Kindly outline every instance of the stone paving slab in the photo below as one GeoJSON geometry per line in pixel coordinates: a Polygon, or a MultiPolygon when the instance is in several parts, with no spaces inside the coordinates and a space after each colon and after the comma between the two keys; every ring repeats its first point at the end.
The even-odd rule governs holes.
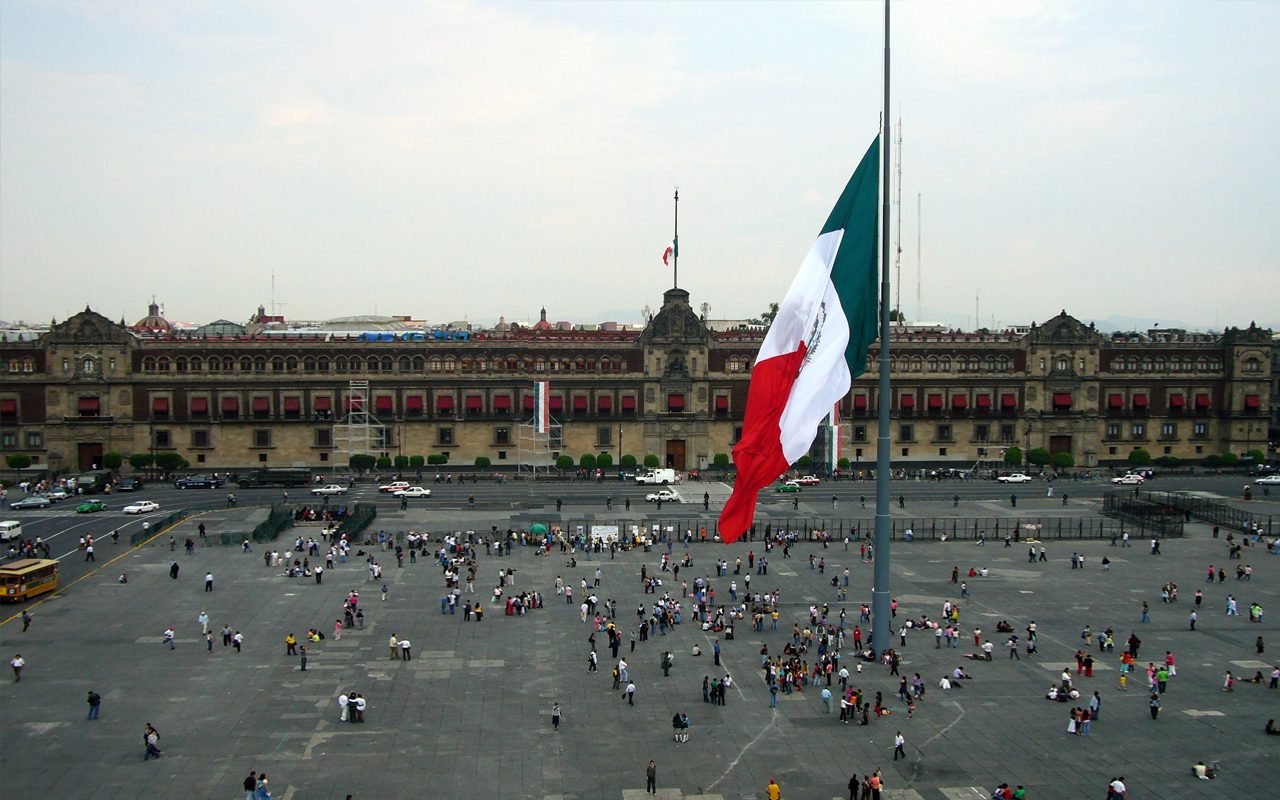
{"type": "MultiPolygon", "coordinates": [[[[1272,665],[1254,649],[1256,635],[1280,648],[1276,622],[1280,558],[1252,551],[1253,583],[1202,584],[1206,564],[1226,563],[1224,545],[1193,524],[1188,540],[1167,542],[1161,557],[1100,542],[1049,543],[1050,562],[1027,565],[1024,549],[966,543],[895,545],[894,587],[902,616],[937,615],[946,598],[959,603],[966,638],[974,623],[993,634],[995,619],[1008,618],[1019,632],[1033,618],[1040,633],[1040,658],[978,662],[959,658],[973,647],[935,649],[926,637],[909,634],[902,673],[921,672],[930,688],[912,720],[889,699],[893,714],[866,727],[840,725],[812,690],[781,698],[775,711],[756,670],[761,642],[777,653],[809,602],[830,597],[829,577],[807,568],[808,552],[823,554],[831,571],[852,570],[849,609],[868,600],[872,565],[839,547],[799,546],[786,564],[778,550],[770,554],[770,576],[752,576],[756,589],[781,587],[785,611],[778,631],[746,632],[721,646],[737,687],[724,708],[704,705],[699,689],[712,659],[688,655],[695,641],[709,654],[711,638],[687,624],[625,652],[639,692],[633,708],[610,689],[608,649],[602,648],[600,673],[586,672],[587,628],[551,588],[557,574],[574,580],[603,567],[602,597],[616,597],[624,625],[634,618],[641,562],[654,572],[661,551],[581,558],[576,572],[559,555],[482,558],[478,597],[486,597],[500,567],[516,566],[520,585],[544,592],[547,608],[510,618],[490,604],[482,624],[439,613],[440,571],[424,559],[400,569],[381,551],[391,592],[382,604],[357,559],[326,574],[324,585],[281,578],[236,548],[206,548],[187,558],[179,581],[168,580],[166,548],[142,548],[112,568],[35,607],[31,631],[9,624],[0,629],[0,653],[21,652],[29,663],[21,683],[0,683],[0,767],[7,797],[234,797],[249,768],[268,771],[277,797],[326,797],[631,798],[644,795],[644,765],[654,757],[666,797],[734,800],[762,796],[770,776],[780,781],[786,798],[844,798],[849,773],[882,768],[889,798],[909,800],[980,798],[999,782],[1024,783],[1035,797],[1094,797],[1114,774],[1124,774],[1134,798],[1280,796],[1275,740],[1261,734],[1266,719],[1280,716],[1280,692],[1249,684],[1220,692],[1223,670],[1249,673],[1272,665]],[[1119,691],[1114,655],[1096,653],[1095,678],[1073,677],[1079,686],[1103,693],[1103,714],[1088,738],[1066,735],[1066,707],[1042,699],[1053,672],[1070,665],[1085,624],[1141,636],[1140,664],[1174,650],[1180,663],[1159,720],[1150,720],[1141,672],[1119,691]],[[283,635],[316,627],[329,634],[346,590],[367,594],[366,627],[314,646],[306,673],[284,652],[283,635]],[[243,654],[220,645],[207,655],[195,616],[208,610],[215,633],[224,622],[247,636],[243,654]],[[337,692],[362,691],[370,702],[364,727],[338,721],[337,692]],[[1262,625],[1222,614],[1226,593],[1274,609],[1262,625]],[[967,580],[973,597],[961,600],[949,579],[951,565],[991,568],[991,577],[967,580]],[[1190,782],[1187,768],[1197,759],[1222,761],[1224,776],[1209,787],[1190,782]],[[164,758],[143,763],[140,728],[149,720],[160,729],[164,758]],[[413,661],[388,660],[385,641],[392,630],[414,641],[413,661]],[[960,663],[975,679],[943,696],[936,679],[960,663]],[[678,710],[692,717],[691,742],[672,742],[669,718],[678,710]],[[104,695],[102,719],[86,723],[84,694],[92,688],[104,695]],[[1195,587],[1206,591],[1197,632],[1189,632],[1186,619],[1195,587]],[[1178,581],[1183,599],[1168,606],[1158,603],[1160,583],[1178,581]],[[899,728],[907,738],[908,759],[892,761],[892,738],[899,728]],[[171,623],[180,631],[175,652],[162,647],[159,634],[171,623]],[[657,666],[661,648],[677,655],[671,679],[657,666]],[[565,714],[561,731],[551,731],[548,714],[557,701],[565,714]],[[1068,568],[1072,548],[1088,556],[1086,570],[1068,568]],[[217,574],[218,591],[203,593],[203,570],[217,574]],[[1151,604],[1151,624],[1137,622],[1143,599],[1151,604]],[[1102,554],[1113,557],[1110,573],[1096,567],[1102,554]],[[113,583],[121,569],[132,575],[126,587],[113,583]]],[[[695,566],[681,575],[708,574],[707,559],[763,552],[760,542],[692,547],[695,566]]],[[[892,699],[897,679],[869,664],[854,683],[892,699]]],[[[713,580],[722,593],[732,576],[713,580]]]]}

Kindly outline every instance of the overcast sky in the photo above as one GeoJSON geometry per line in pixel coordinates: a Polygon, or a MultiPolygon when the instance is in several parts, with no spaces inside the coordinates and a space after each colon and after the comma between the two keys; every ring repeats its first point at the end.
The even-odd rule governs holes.
{"type": "MultiPolygon", "coordinates": [[[[680,186],[680,284],[719,318],[752,316],[780,299],[846,180],[877,131],[881,103],[882,9],[876,2],[824,3],[126,2],[3,2],[0,12],[0,318],[47,321],[85,306],[134,322],[154,292],[174,321],[243,320],[270,297],[273,270],[281,313],[302,320],[373,312],[442,320],[530,319],[544,303],[552,319],[636,318],[672,284],[660,255],[672,236],[672,188],[680,186]]],[[[1209,327],[1258,321],[1280,329],[1280,2],[965,2],[917,0],[895,3],[892,118],[903,120],[902,306],[916,319],[917,262],[922,263],[924,318],[971,321],[979,291],[983,324],[1042,321],[1063,308],[1082,318],[1131,317],[1209,327]],[[917,253],[917,194],[923,202],[923,253],[917,253]]]]}

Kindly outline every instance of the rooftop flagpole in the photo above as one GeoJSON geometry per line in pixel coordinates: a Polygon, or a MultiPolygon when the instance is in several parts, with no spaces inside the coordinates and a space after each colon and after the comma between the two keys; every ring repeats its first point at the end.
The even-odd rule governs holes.
{"type": "Polygon", "coordinates": [[[871,644],[878,656],[891,646],[893,632],[891,608],[890,573],[890,542],[892,530],[890,504],[890,413],[892,402],[890,383],[890,319],[890,215],[891,145],[889,116],[890,102],[890,3],[884,0],[884,86],[881,139],[883,167],[881,225],[881,266],[879,376],[875,525],[873,543],[872,631],[871,644]]]}
{"type": "Polygon", "coordinates": [[[678,204],[679,198],[677,186],[674,195],[674,223],[672,253],[673,265],[673,288],[678,288],[678,204]]]}

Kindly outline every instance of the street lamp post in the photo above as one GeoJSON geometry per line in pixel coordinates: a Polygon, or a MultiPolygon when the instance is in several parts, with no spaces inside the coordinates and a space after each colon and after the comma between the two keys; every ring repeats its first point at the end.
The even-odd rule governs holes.
{"type": "Polygon", "coordinates": [[[622,468],[623,446],[623,425],[619,422],[618,431],[618,465],[620,471],[622,468]]]}

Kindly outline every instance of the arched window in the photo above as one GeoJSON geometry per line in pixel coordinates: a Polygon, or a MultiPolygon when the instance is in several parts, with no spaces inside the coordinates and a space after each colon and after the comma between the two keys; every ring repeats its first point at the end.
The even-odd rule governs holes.
{"type": "Polygon", "coordinates": [[[221,369],[221,363],[218,358],[214,357],[210,358],[208,366],[210,372],[219,372],[221,369]]]}
{"type": "Polygon", "coordinates": [[[923,359],[919,356],[914,356],[911,358],[910,367],[911,371],[916,372],[923,372],[923,359]]]}
{"type": "Polygon", "coordinates": [[[283,358],[276,356],[271,359],[271,368],[272,372],[279,373],[284,371],[284,362],[283,358]]]}
{"type": "Polygon", "coordinates": [[[1142,363],[1142,367],[1143,371],[1148,372],[1154,371],[1155,363],[1152,357],[1148,356],[1143,359],[1142,363]]]}
{"type": "Polygon", "coordinates": [[[161,372],[170,372],[170,360],[166,357],[160,357],[157,362],[157,369],[161,372]]]}
{"type": "Polygon", "coordinates": [[[468,356],[464,356],[461,360],[461,370],[464,372],[468,372],[472,371],[473,365],[472,358],[468,356]]]}
{"type": "Polygon", "coordinates": [[[1155,369],[1161,372],[1166,371],[1166,361],[1162,356],[1156,359],[1155,365],[1155,369]]]}
{"type": "Polygon", "coordinates": [[[411,359],[407,356],[401,356],[397,361],[397,369],[401,372],[408,372],[411,368],[411,359]]]}
{"type": "Polygon", "coordinates": [[[537,372],[543,372],[546,368],[546,364],[542,358],[537,358],[534,363],[534,370],[537,372]]]}
{"type": "Polygon", "coordinates": [[[586,361],[580,357],[575,360],[574,365],[574,369],[580,372],[586,370],[586,361]]]}
{"type": "Polygon", "coordinates": [[[348,361],[346,357],[339,356],[335,360],[335,370],[339,373],[345,373],[348,368],[348,361]]]}
{"type": "Polygon", "coordinates": [[[1056,371],[1065,372],[1070,369],[1070,359],[1065,356],[1058,356],[1056,360],[1056,371]]]}
{"type": "Polygon", "coordinates": [[[265,357],[260,356],[253,359],[253,368],[255,372],[262,373],[266,372],[267,362],[265,357]]]}
{"type": "Polygon", "coordinates": [[[380,368],[380,363],[377,357],[370,357],[365,361],[366,371],[371,372],[377,372],[380,368]]]}
{"type": "Polygon", "coordinates": [[[442,367],[441,359],[437,357],[431,357],[428,361],[428,371],[433,372],[437,372],[441,371],[442,367]]]}
{"type": "Polygon", "coordinates": [[[416,373],[424,372],[425,360],[422,356],[416,356],[412,358],[411,367],[412,371],[416,373]]]}
{"type": "Polygon", "coordinates": [[[506,359],[506,370],[509,372],[516,372],[518,369],[518,360],[513,356],[508,356],[506,359]]]}
{"type": "MultiPolygon", "coordinates": [[[[152,372],[156,371],[156,360],[152,357],[147,357],[142,360],[142,370],[145,372],[152,372]]],[[[17,371],[17,365],[16,362],[10,371],[17,371]]]]}
{"type": "Polygon", "coordinates": [[[1002,371],[1009,371],[1012,367],[1012,360],[1007,356],[1003,356],[998,359],[998,368],[1002,371]]]}
{"type": "Polygon", "coordinates": [[[1262,372],[1261,362],[1258,358],[1252,357],[1244,359],[1243,366],[1243,371],[1247,373],[1262,372]]]}
{"type": "Polygon", "coordinates": [[[330,371],[330,363],[328,357],[319,357],[316,362],[316,370],[322,373],[326,373],[330,371]]]}
{"type": "Polygon", "coordinates": [[[95,363],[93,358],[89,357],[84,359],[83,364],[83,372],[86,374],[92,374],[94,370],[95,363]]]}
{"type": "Polygon", "coordinates": [[[190,360],[189,368],[191,372],[203,372],[203,359],[199,357],[192,357],[190,360]]]}
{"type": "Polygon", "coordinates": [[[952,365],[950,357],[943,357],[940,361],[940,369],[945,372],[951,371],[952,365]]]}
{"type": "Polygon", "coordinates": [[[316,359],[309,357],[303,358],[303,371],[309,373],[316,372],[316,359]]]}
{"type": "Polygon", "coordinates": [[[457,366],[455,359],[451,356],[446,356],[442,363],[442,369],[446,372],[453,372],[456,370],[457,366]]]}
{"type": "Polygon", "coordinates": [[[292,356],[285,359],[285,368],[288,373],[296,373],[298,370],[298,359],[292,356]]]}
{"type": "Polygon", "coordinates": [[[937,372],[939,369],[939,362],[936,357],[930,356],[927,360],[927,370],[930,372],[937,372]]]}

